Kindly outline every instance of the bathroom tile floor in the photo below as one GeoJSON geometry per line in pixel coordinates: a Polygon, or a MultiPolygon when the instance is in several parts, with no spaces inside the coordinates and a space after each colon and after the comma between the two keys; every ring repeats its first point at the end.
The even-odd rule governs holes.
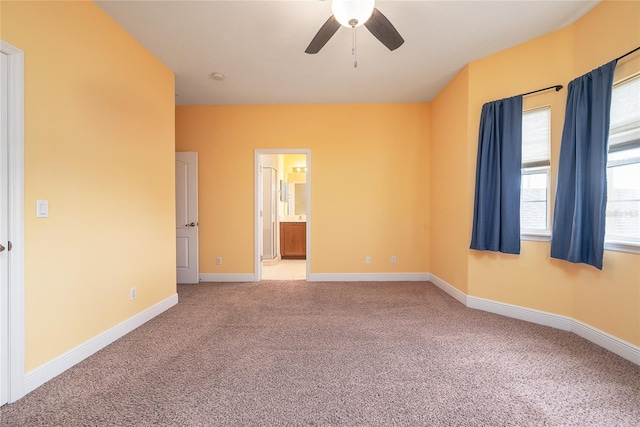
{"type": "Polygon", "coordinates": [[[306,280],[306,260],[291,260],[287,259],[285,260],[281,260],[275,265],[263,265],[262,270],[262,280],[306,280]]]}

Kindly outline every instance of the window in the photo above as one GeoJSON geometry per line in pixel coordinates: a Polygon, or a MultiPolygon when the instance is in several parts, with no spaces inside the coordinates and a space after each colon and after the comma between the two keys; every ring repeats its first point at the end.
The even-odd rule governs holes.
{"type": "Polygon", "coordinates": [[[612,96],[608,160],[607,167],[607,194],[605,242],[607,249],[640,251],[640,76],[636,76],[614,85],[612,96]]]}
{"type": "Polygon", "coordinates": [[[550,107],[543,107],[523,112],[522,133],[522,169],[521,192],[521,234],[531,238],[550,235],[549,224],[549,188],[550,160],[550,107]]]}

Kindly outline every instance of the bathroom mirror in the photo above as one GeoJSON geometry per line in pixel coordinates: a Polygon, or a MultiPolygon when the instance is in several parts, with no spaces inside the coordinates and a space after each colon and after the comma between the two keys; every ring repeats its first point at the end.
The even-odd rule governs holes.
{"type": "Polygon", "coordinates": [[[307,184],[303,182],[290,182],[288,190],[288,199],[287,209],[288,215],[306,215],[306,192],[307,184]]]}

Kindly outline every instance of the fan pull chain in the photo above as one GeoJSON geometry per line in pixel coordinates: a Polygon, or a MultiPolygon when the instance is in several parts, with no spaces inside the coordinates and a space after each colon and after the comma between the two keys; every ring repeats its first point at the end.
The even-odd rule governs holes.
{"type": "Polygon", "coordinates": [[[354,57],[354,68],[357,68],[357,57],[356,32],[356,28],[354,25],[353,30],[353,43],[352,54],[354,57]]]}

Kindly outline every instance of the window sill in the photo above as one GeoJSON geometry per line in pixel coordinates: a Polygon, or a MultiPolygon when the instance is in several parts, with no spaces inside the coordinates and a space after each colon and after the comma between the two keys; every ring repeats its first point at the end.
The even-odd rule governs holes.
{"type": "MultiPolygon", "coordinates": [[[[640,254],[640,245],[632,243],[624,242],[604,242],[604,250],[612,251],[636,254],[640,254]]],[[[543,233],[523,233],[520,240],[524,241],[551,242],[551,235],[543,233]]]]}
{"type": "Polygon", "coordinates": [[[530,232],[528,233],[521,233],[521,240],[528,241],[546,242],[550,242],[551,240],[551,234],[547,232],[534,233],[530,232]]]}
{"type": "Polygon", "coordinates": [[[640,254],[640,245],[632,243],[624,242],[615,242],[612,241],[604,243],[604,249],[611,251],[622,252],[636,254],[640,254]]]}

